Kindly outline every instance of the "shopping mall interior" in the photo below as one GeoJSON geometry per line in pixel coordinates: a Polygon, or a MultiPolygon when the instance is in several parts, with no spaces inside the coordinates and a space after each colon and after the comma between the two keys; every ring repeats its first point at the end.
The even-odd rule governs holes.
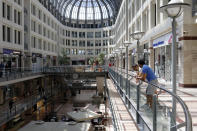
{"type": "Polygon", "coordinates": [[[193,131],[197,130],[197,32],[197,0],[0,0],[0,131],[184,131],[193,131]]]}

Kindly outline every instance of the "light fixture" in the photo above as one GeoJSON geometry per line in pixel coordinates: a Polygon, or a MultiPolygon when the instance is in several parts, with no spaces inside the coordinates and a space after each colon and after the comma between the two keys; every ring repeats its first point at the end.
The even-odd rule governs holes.
{"type": "Polygon", "coordinates": [[[131,44],[129,41],[125,41],[124,44],[125,48],[126,47],[130,46],[128,45],[131,44]]]}
{"type": "Polygon", "coordinates": [[[136,30],[138,31],[133,32],[135,33],[130,34],[131,37],[136,40],[140,40],[141,39],[145,32],[143,32],[136,30]]]}
{"type": "Polygon", "coordinates": [[[118,53],[119,51],[119,49],[117,49],[113,52],[118,53]]]}
{"type": "MultiPolygon", "coordinates": [[[[168,17],[172,18],[172,34],[173,38],[172,39],[171,54],[171,76],[172,82],[171,80],[172,88],[172,92],[176,95],[177,81],[176,80],[177,75],[176,71],[177,61],[177,51],[176,34],[176,18],[181,15],[182,11],[182,8],[189,7],[190,5],[179,0],[171,0],[168,4],[160,7],[160,11],[167,14],[168,16],[168,17]]],[[[176,121],[176,99],[174,96],[172,99],[172,110],[173,114],[172,114],[175,119],[175,123],[176,121]]]]}
{"type": "Polygon", "coordinates": [[[176,18],[176,17],[180,16],[181,12],[182,14],[182,9],[191,6],[187,3],[184,3],[180,0],[171,0],[168,4],[160,7],[160,11],[164,13],[166,12],[168,16],[172,18],[176,18]]]}
{"type": "Polygon", "coordinates": [[[126,49],[123,47],[125,46],[120,46],[119,49],[120,50],[126,49]]]}

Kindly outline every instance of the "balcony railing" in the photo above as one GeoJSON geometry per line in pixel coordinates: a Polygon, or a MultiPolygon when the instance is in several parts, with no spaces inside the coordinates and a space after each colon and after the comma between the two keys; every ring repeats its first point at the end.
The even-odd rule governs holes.
{"type": "Polygon", "coordinates": [[[129,76],[128,80],[124,77],[125,73],[122,72],[122,74],[117,70],[110,68],[107,70],[109,71],[109,75],[113,81],[116,86],[117,89],[123,100],[126,104],[128,109],[136,121],[139,126],[140,124],[140,128],[144,128],[141,130],[161,131],[165,130],[166,131],[172,131],[181,129],[182,130],[188,131],[192,131],[192,121],[191,116],[186,104],[184,102],[180,97],[174,94],[170,91],[158,85],[151,85],[154,86],[159,92],[159,93],[154,95],[153,98],[153,105],[152,109],[149,107],[145,105],[146,101],[146,88],[149,83],[141,81],[138,83],[136,83],[136,79],[134,78],[134,74],[129,76]],[[177,102],[178,112],[177,114],[174,113],[172,109],[172,98],[175,98],[177,102]],[[180,117],[183,121],[184,122],[177,121],[174,116],[180,117]],[[160,98],[160,95],[157,94],[161,93],[166,95],[165,96],[160,98]],[[185,116],[181,118],[182,114],[185,116]]]}
{"type": "Polygon", "coordinates": [[[42,74],[43,69],[41,68],[29,68],[23,67],[21,68],[5,68],[0,70],[1,71],[0,82],[6,81],[13,80],[21,78],[24,78],[29,76],[38,75],[42,74]]]}
{"type": "Polygon", "coordinates": [[[74,65],[70,66],[54,66],[52,67],[44,68],[43,72],[46,73],[69,73],[84,72],[107,72],[107,68],[106,70],[105,66],[99,66],[83,65],[79,65],[73,66],[74,65]]]}

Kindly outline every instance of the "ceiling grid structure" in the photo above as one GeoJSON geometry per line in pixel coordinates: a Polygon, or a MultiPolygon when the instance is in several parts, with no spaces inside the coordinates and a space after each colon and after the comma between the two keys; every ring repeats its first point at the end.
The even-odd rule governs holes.
{"type": "Polygon", "coordinates": [[[62,23],[72,27],[74,23],[75,26],[73,27],[79,27],[79,24],[83,23],[84,24],[87,26],[83,26],[84,28],[88,27],[87,24],[89,24],[94,25],[93,28],[98,28],[98,26],[95,26],[96,22],[98,24],[99,22],[101,28],[103,27],[110,26],[115,23],[115,22],[122,0],[43,0],[38,0],[43,4],[45,4],[45,7],[62,22],[62,23]],[[47,2],[47,7],[46,5],[47,2]]]}

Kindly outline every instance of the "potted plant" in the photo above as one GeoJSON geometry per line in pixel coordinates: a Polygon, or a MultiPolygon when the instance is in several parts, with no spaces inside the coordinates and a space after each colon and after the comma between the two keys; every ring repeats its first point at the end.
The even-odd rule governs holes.
{"type": "Polygon", "coordinates": [[[70,63],[70,59],[71,58],[67,57],[67,55],[65,51],[62,51],[62,55],[57,57],[59,58],[58,59],[59,65],[69,65],[70,63]]]}
{"type": "MultiPolygon", "coordinates": [[[[100,66],[104,65],[105,59],[104,61],[105,55],[106,54],[101,53],[101,55],[100,53],[97,59],[98,63],[100,66]]],[[[99,67],[99,72],[102,72],[102,67],[99,67]]]]}
{"type": "Polygon", "coordinates": [[[91,70],[93,70],[94,59],[95,58],[91,57],[88,62],[89,64],[90,66],[91,64],[91,70]]]}

